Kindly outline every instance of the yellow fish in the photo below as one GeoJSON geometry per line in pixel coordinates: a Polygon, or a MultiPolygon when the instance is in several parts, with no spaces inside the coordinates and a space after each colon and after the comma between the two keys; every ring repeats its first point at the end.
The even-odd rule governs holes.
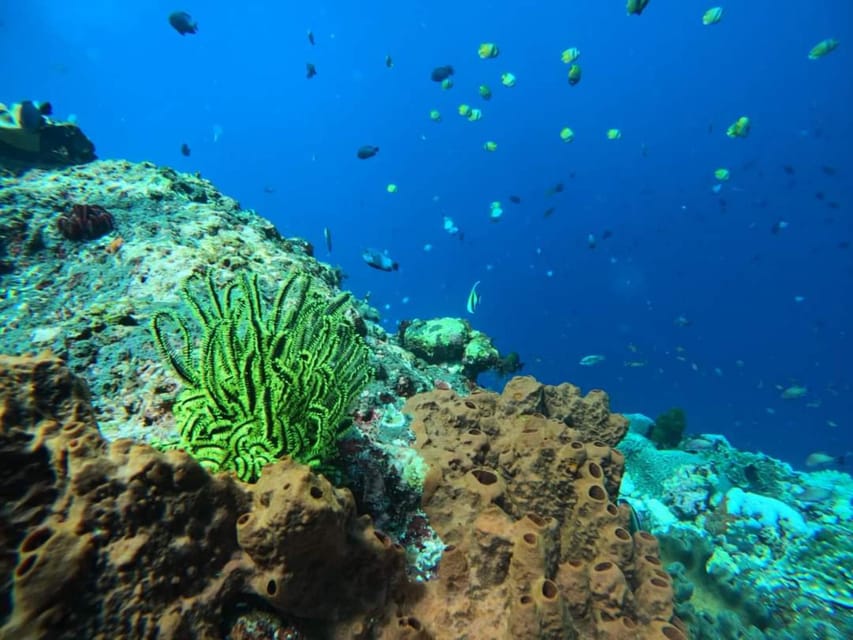
{"type": "Polygon", "coordinates": [[[580,57],[580,52],[578,48],[574,47],[562,51],[561,58],[562,62],[566,64],[570,64],[576,60],[580,57]]]}
{"type": "Polygon", "coordinates": [[[493,43],[484,43],[479,46],[478,50],[478,54],[481,59],[496,58],[500,53],[499,49],[497,45],[493,43]]]}
{"type": "Polygon", "coordinates": [[[750,119],[746,116],[742,116],[727,128],[726,135],[731,138],[743,138],[747,137],[750,131],[751,125],[750,119]]]}
{"type": "Polygon", "coordinates": [[[704,25],[710,25],[718,23],[721,19],[723,15],[723,11],[722,7],[715,7],[706,11],[703,16],[702,20],[704,25]]]}
{"type": "Polygon", "coordinates": [[[811,60],[815,60],[825,56],[836,48],[840,42],[833,38],[827,38],[816,45],[809,51],[808,58],[811,60]]]}

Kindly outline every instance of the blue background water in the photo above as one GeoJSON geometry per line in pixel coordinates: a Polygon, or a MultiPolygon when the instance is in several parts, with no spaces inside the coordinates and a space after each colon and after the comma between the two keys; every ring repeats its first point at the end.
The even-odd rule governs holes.
{"type": "Polygon", "coordinates": [[[226,192],[275,222],[284,234],[310,238],[319,257],[341,265],[350,277],[345,285],[383,309],[389,330],[402,318],[463,315],[470,286],[481,279],[482,306],[470,321],[495,338],[502,351],[519,350],[528,372],[549,383],[568,381],[609,391],[615,409],[656,414],[674,405],[686,407],[690,430],[725,433],[738,446],[766,451],[799,465],[808,451],[853,451],[851,369],[851,249],[851,191],[853,6],[848,1],[731,3],[720,25],[703,27],[700,16],[712,3],[652,0],[642,17],[626,16],[622,0],[563,2],[311,2],[301,6],[256,2],[66,2],[37,0],[0,5],[0,100],[51,100],[59,118],[74,113],[102,157],[150,161],[204,174],[226,192]],[[371,270],[360,261],[364,247],[386,248],[402,265],[396,274],[371,270]],[[570,88],[559,52],[573,45],[581,49],[584,79],[570,88]],[[166,20],[176,8],[190,11],[200,24],[198,35],[180,37],[166,20]],[[812,45],[829,36],[842,41],[839,49],[818,62],[805,58],[812,45]],[[455,88],[445,92],[428,78],[432,67],[453,64],[455,88]],[[754,129],[747,139],[730,140],[723,132],[741,114],[751,117],[754,129]],[[460,102],[484,109],[484,119],[473,124],[455,114],[460,102]],[[711,190],[715,168],[728,167],[733,175],[717,197],[711,190]],[[479,42],[498,43],[501,57],[484,61],[476,56],[479,42]],[[780,390],[796,383],[809,388],[804,399],[781,400],[780,390]],[[464,232],[464,241],[442,231],[442,217],[449,214],[464,232]],[[380,146],[380,154],[365,162],[354,151],[366,143],[380,146]],[[506,213],[499,223],[489,222],[489,202],[500,200],[506,213]],[[327,258],[321,236],[325,225],[333,231],[334,251],[327,258]],[[504,88],[498,79],[505,70],[519,77],[516,88],[504,88]],[[596,368],[578,365],[588,353],[607,356],[596,368]],[[490,84],[495,98],[486,103],[476,94],[479,83],[490,84]],[[557,133],[567,125],[577,134],[573,144],[563,144],[557,133]],[[620,127],[624,138],[608,142],[605,130],[620,127]],[[316,64],[318,77],[305,80],[307,61],[316,64]],[[489,138],[500,144],[496,154],[481,149],[489,138]],[[434,107],[444,116],[438,125],[427,116],[434,107]],[[781,219],[790,224],[777,235],[770,228],[781,219]],[[594,250],[586,245],[590,232],[600,238],[594,250]],[[179,154],[184,141],[193,149],[190,158],[179,154]],[[393,196],[384,190],[389,181],[400,187],[393,196]],[[545,195],[559,181],[566,191],[545,195]]]}

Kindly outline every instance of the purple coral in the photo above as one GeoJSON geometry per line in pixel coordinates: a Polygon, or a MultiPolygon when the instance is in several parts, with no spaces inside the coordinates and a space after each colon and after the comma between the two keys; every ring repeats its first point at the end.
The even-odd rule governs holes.
{"type": "Polygon", "coordinates": [[[94,239],[102,236],[115,229],[115,222],[112,214],[100,205],[74,204],[70,212],[60,216],[57,222],[57,227],[59,231],[65,238],[77,241],[94,239]]]}

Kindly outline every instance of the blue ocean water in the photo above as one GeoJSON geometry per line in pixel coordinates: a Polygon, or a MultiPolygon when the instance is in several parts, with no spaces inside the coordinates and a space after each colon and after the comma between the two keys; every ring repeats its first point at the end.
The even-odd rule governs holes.
{"type": "Polygon", "coordinates": [[[0,5],[0,63],[3,101],[50,100],[59,119],[74,114],[102,157],[149,161],[202,174],[231,196],[270,219],[285,233],[312,240],[319,258],[341,265],[348,277],[344,285],[381,309],[389,331],[403,318],[463,315],[470,286],[479,279],[483,305],[468,319],[506,351],[519,351],[527,372],[548,383],[566,382],[608,390],[614,410],[657,414],[675,405],[686,408],[690,431],[723,433],[737,446],[766,452],[799,466],[808,452],[853,452],[851,368],[853,196],[853,79],[850,49],[853,7],[844,0],[805,3],[757,1],[727,6],[720,24],[702,26],[702,3],[653,0],[642,16],[626,16],[623,1],[536,2],[282,3],[212,1],[189,3],[38,0],[0,5]],[[391,274],[369,269],[360,258],[367,247],[386,249],[401,267],[391,274]],[[560,51],[578,46],[584,77],[569,87],[560,51]],[[167,23],[170,12],[187,10],[199,23],[198,34],[181,36],[167,23]],[[445,91],[429,79],[433,66],[453,64],[455,87],[445,91]],[[811,47],[829,36],[840,41],[838,49],[819,61],[806,59],[811,47]],[[753,124],[747,139],[728,139],[725,128],[745,114],[753,124]],[[483,110],[482,121],[470,122],[456,114],[462,102],[483,110]],[[476,54],[481,42],[495,42],[502,53],[483,61],[476,54]],[[376,157],[359,161],[355,151],[365,143],[381,147],[376,157]],[[732,177],[714,193],[714,169],[727,167],[732,177]],[[498,223],[488,218],[492,201],[501,201],[504,214],[498,223]],[[794,385],[806,388],[805,396],[784,400],[781,393],[794,385]],[[450,236],[441,226],[449,215],[462,232],[450,236]],[[605,355],[596,367],[580,366],[582,356],[605,355]],[[331,229],[334,251],[326,255],[323,227],[331,229]],[[501,86],[502,72],[516,74],[516,87],[501,86]],[[576,133],[571,145],[558,137],[566,125],[576,133]],[[482,82],[495,94],[489,102],[477,95],[482,82]],[[607,140],[609,128],[620,128],[621,140],[607,140]],[[499,144],[494,154],[482,150],[487,139],[499,144]],[[316,65],[317,77],[305,78],[308,61],[316,65]],[[431,109],[442,112],[440,124],[429,120],[431,109]]]}

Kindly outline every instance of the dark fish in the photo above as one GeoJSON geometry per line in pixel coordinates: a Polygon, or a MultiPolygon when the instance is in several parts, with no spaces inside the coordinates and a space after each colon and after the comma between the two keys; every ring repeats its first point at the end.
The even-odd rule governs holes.
{"type": "Polygon", "coordinates": [[[815,193],[815,198],[822,201],[825,197],[825,195],[823,192],[819,191],[815,193]]]}
{"type": "Polygon", "coordinates": [[[783,165],[783,169],[786,174],[789,175],[794,175],[795,171],[794,167],[790,165],[783,165]]]}
{"type": "Polygon", "coordinates": [[[434,68],[431,73],[431,80],[435,82],[441,82],[453,75],[454,71],[453,67],[449,65],[445,65],[434,68]]]}
{"type": "Polygon", "coordinates": [[[182,143],[180,150],[182,155],[188,158],[191,154],[191,150],[187,143],[182,143]]]}
{"type": "Polygon", "coordinates": [[[269,185],[265,185],[263,188],[264,193],[269,194],[275,193],[275,188],[269,185]]]}
{"type": "Polygon", "coordinates": [[[836,168],[828,165],[822,165],[821,170],[825,175],[830,176],[834,176],[838,173],[837,172],[836,168]]]}
{"type": "Polygon", "coordinates": [[[642,530],[642,523],[636,510],[630,502],[623,498],[618,498],[616,503],[620,506],[625,505],[629,512],[629,532],[632,534],[642,530]]]}
{"type": "Polygon", "coordinates": [[[36,131],[42,128],[45,123],[45,119],[44,115],[39,108],[33,101],[26,100],[21,102],[18,108],[18,122],[21,128],[27,131],[36,131]]]}
{"type": "Polygon", "coordinates": [[[785,220],[776,220],[771,227],[771,231],[774,235],[778,235],[783,229],[787,228],[788,224],[785,220]]]}
{"type": "Polygon", "coordinates": [[[827,206],[832,209],[840,209],[841,207],[840,203],[836,201],[829,201],[828,203],[827,201],[827,206]]]}
{"type": "Polygon", "coordinates": [[[357,154],[358,159],[368,159],[376,155],[379,151],[379,147],[371,145],[364,145],[358,149],[357,154]]]}
{"type": "Polygon", "coordinates": [[[605,229],[602,233],[601,236],[602,240],[605,240],[610,238],[613,236],[613,232],[609,229],[605,229]]]}
{"type": "Polygon", "coordinates": [[[390,258],[386,253],[373,249],[367,249],[362,254],[362,259],[371,267],[385,272],[397,271],[399,267],[398,263],[390,258]]]}
{"type": "Polygon", "coordinates": [[[169,15],[169,23],[179,34],[184,35],[197,33],[198,25],[193,19],[189,13],[182,11],[176,11],[169,15]]]}
{"type": "Polygon", "coordinates": [[[522,199],[518,196],[514,195],[510,195],[509,197],[509,201],[514,204],[520,204],[522,199]]]}
{"type": "Polygon", "coordinates": [[[393,66],[393,61],[391,56],[386,54],[385,59],[385,64],[386,68],[392,68],[393,66]]]}
{"type": "Polygon", "coordinates": [[[310,79],[317,75],[317,71],[315,65],[309,62],[306,65],[306,78],[310,79]]]}
{"type": "Polygon", "coordinates": [[[307,32],[307,38],[309,42],[312,46],[315,44],[315,40],[313,32],[309,29],[307,32]]]}
{"type": "Polygon", "coordinates": [[[555,185],[547,190],[545,195],[551,196],[563,192],[565,187],[563,183],[560,182],[555,185]]]}
{"type": "Polygon", "coordinates": [[[543,215],[544,219],[549,217],[556,211],[556,207],[550,207],[544,211],[543,215]]]}
{"type": "Polygon", "coordinates": [[[838,242],[837,247],[837,248],[847,250],[850,246],[850,242],[845,240],[843,241],[838,242]]]}
{"type": "Polygon", "coordinates": [[[37,106],[40,113],[45,116],[51,116],[53,112],[52,105],[50,102],[40,102],[37,106]]]}

